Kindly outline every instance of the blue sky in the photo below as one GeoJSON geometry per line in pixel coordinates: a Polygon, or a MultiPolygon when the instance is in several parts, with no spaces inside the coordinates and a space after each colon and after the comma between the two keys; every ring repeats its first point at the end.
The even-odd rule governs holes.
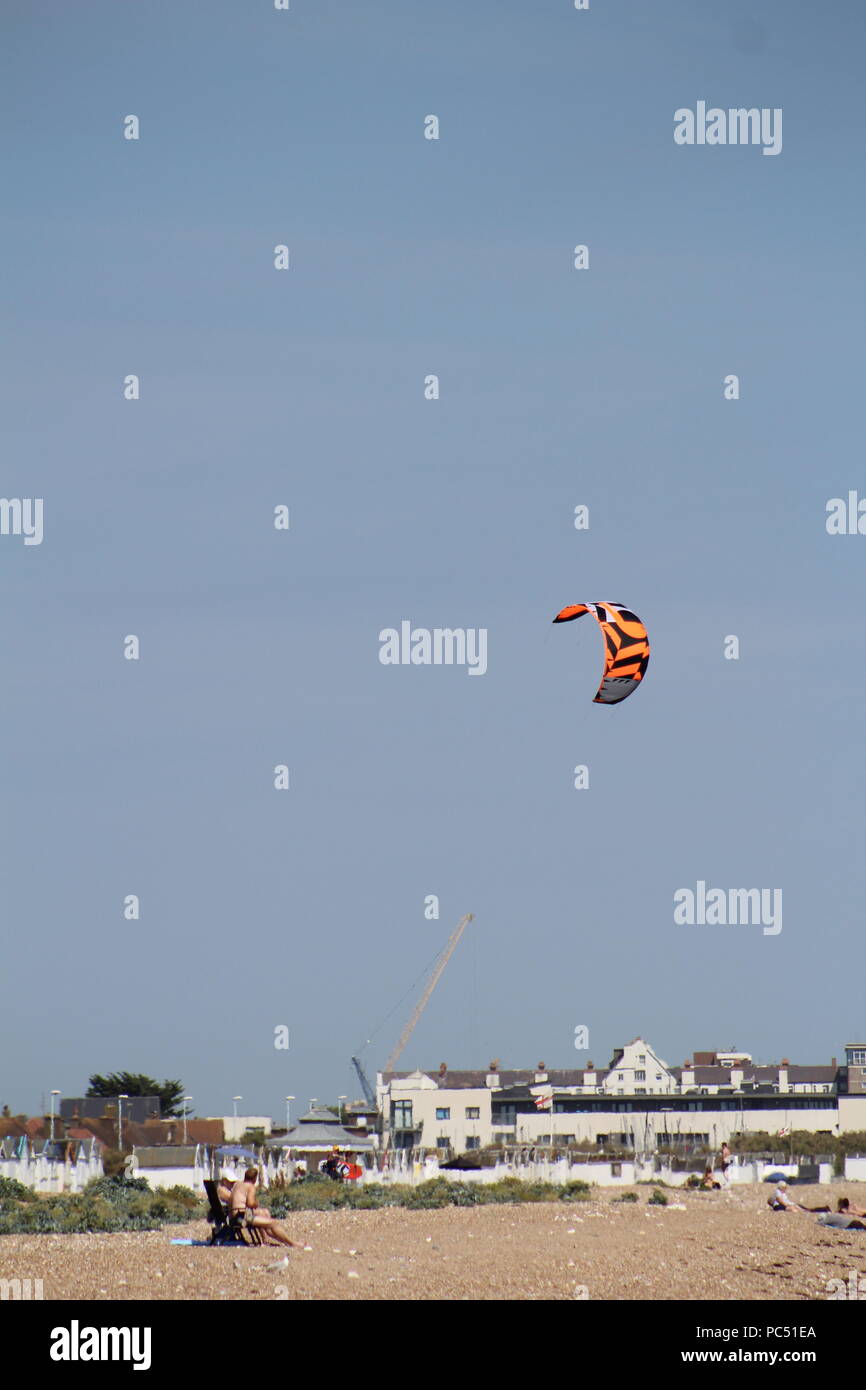
{"type": "MultiPolygon", "coordinates": [[[[738,1046],[761,1058],[825,1061],[863,1031],[859,992],[819,985],[863,970],[862,537],[826,535],[826,500],[866,486],[860,453],[863,342],[861,81],[865,16],[855,5],[639,3],[391,3],[164,3],[43,7],[7,0],[2,18],[5,312],[3,496],[45,498],[44,544],[1,536],[4,748],[0,863],[6,931],[2,1096],[16,1110],[35,1110],[52,1087],[77,1095],[91,1072],[125,1068],[184,1079],[200,1113],[282,1113],[283,1099],[358,1093],[347,1059],[408,989],[466,910],[476,914],[400,1064],[580,1066],[573,1027],[586,1024],[595,1063],[639,1032],[675,1065],[697,1048],[738,1046]],[[644,688],[615,709],[593,706],[602,642],[589,623],[550,627],[563,605],[601,598],[630,604],[648,626],[653,655],[644,688]],[[487,627],[489,671],[381,666],[377,633],[407,618],[418,626],[487,627]],[[697,104],[783,108],[783,152],[674,145],[674,110],[697,104]],[[714,886],[783,888],[784,929],[676,927],[672,894],[702,878],[714,886]],[[141,895],[141,921],[123,920],[125,894],[141,895]],[[140,374],[142,400],[123,400],[123,377],[140,374]],[[272,508],[290,505],[291,531],[273,531],[272,508]],[[275,764],[291,767],[291,791],[272,790],[275,764]],[[275,244],[291,246],[291,270],[273,270],[275,244]],[[572,269],[574,244],[590,246],[590,270],[572,269]],[[140,636],[141,661],[122,659],[126,634],[140,636]],[[741,400],[723,400],[723,378],[740,375],[741,400]],[[740,636],[740,661],[722,659],[725,635],[740,636]],[[140,141],[121,138],[127,114],[140,116],[140,141]],[[572,789],[575,764],[589,765],[590,789],[572,789]],[[573,530],[576,504],[590,506],[590,530],[573,530]],[[441,399],[423,399],[426,374],[440,376],[441,399]],[[427,114],[440,117],[440,140],[422,138],[427,114]],[[290,1051],[273,1049],[278,1024],[290,1027],[290,1051]],[[424,897],[435,892],[442,916],[425,921],[424,897]]],[[[411,1006],[411,994],[364,1055],[370,1073],[381,1065],[411,1006]]]]}

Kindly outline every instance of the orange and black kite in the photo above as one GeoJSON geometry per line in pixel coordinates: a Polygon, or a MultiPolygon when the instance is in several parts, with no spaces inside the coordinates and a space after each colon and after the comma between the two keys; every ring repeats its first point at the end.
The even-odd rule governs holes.
{"type": "Polygon", "coordinates": [[[602,630],[606,648],[606,656],[603,677],[594,699],[595,703],[614,704],[626,699],[638,687],[647,669],[650,651],[646,629],[634,613],[618,603],[596,602],[569,606],[558,613],[552,622],[560,623],[572,621],[590,612],[594,614],[602,630]]]}

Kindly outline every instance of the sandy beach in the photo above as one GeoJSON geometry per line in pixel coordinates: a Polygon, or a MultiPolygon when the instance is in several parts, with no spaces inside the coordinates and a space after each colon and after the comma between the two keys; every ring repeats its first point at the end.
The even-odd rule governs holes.
{"type": "MultiPolygon", "coordinates": [[[[639,1204],[614,1201],[622,1192],[595,1193],[590,1201],[414,1211],[298,1212],[287,1223],[293,1238],[312,1248],[285,1253],[276,1247],[210,1248],[171,1245],[172,1237],[208,1238],[209,1228],[203,1221],[141,1233],[0,1237],[0,1277],[42,1279],[45,1300],[263,1300],[300,1299],[407,1300],[688,1299],[825,1300],[830,1279],[849,1280],[852,1270],[866,1283],[866,1233],[821,1228],[815,1217],[772,1213],[766,1204],[772,1188],[765,1185],[707,1194],[667,1190],[668,1207],[648,1206],[649,1188],[638,1188],[639,1204]]],[[[866,1183],[795,1189],[797,1199],[811,1206],[834,1205],[842,1193],[866,1206],[866,1183]]]]}

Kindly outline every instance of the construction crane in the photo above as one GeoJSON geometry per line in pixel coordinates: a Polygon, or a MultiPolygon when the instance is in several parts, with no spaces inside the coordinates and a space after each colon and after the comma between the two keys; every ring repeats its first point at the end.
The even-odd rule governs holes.
{"type": "Polygon", "coordinates": [[[385,1065],[384,1071],[392,1071],[410,1038],[450,958],[459,942],[466,927],[473,919],[474,914],[468,913],[461,919],[436,962],[422,994],[409,1020],[403,1030],[385,1065]]]}
{"type": "Polygon", "coordinates": [[[359,1080],[363,1094],[368,1105],[373,1109],[377,1109],[377,1100],[376,1095],[358,1057],[353,1056],[351,1060],[359,1080]]]}

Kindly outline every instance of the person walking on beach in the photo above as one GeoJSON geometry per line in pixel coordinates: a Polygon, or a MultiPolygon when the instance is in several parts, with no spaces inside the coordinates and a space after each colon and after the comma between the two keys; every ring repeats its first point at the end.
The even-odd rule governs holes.
{"type": "Polygon", "coordinates": [[[726,1141],[721,1145],[720,1158],[720,1166],[723,1182],[726,1186],[730,1186],[730,1180],[728,1176],[728,1171],[731,1165],[731,1151],[726,1141]]]}

